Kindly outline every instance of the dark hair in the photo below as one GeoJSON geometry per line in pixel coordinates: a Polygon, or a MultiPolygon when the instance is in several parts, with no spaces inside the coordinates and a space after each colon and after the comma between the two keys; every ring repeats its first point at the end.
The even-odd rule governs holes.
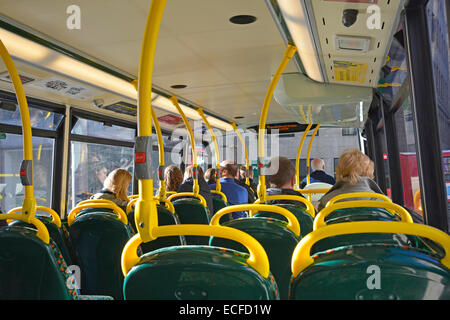
{"type": "Polygon", "coordinates": [[[175,165],[170,165],[164,169],[164,178],[167,191],[177,191],[183,180],[183,175],[180,169],[175,165]]]}
{"type": "Polygon", "coordinates": [[[209,183],[216,182],[216,175],[215,177],[216,169],[214,168],[208,168],[205,174],[205,178],[208,182],[209,183]]]}
{"type": "Polygon", "coordinates": [[[279,188],[289,182],[296,173],[295,167],[289,159],[285,157],[274,157],[270,162],[269,167],[278,160],[278,170],[276,174],[268,176],[268,180],[271,186],[274,187],[279,188]]]}
{"type": "Polygon", "coordinates": [[[237,164],[233,163],[227,163],[222,166],[221,165],[221,170],[227,170],[229,174],[233,177],[235,177],[236,176],[238,167],[237,164]]]}

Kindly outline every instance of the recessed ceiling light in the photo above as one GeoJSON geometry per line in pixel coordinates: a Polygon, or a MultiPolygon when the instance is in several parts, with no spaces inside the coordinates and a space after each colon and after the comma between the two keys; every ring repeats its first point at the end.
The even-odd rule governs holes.
{"type": "Polygon", "coordinates": [[[248,15],[237,15],[230,18],[229,21],[234,24],[249,24],[254,22],[258,19],[254,16],[248,15]]]}
{"type": "Polygon", "coordinates": [[[172,85],[171,88],[176,89],[182,89],[187,87],[187,85],[179,84],[177,85],[172,85]]]}
{"type": "Polygon", "coordinates": [[[235,116],[234,119],[242,119],[245,117],[243,116],[235,116]]]}

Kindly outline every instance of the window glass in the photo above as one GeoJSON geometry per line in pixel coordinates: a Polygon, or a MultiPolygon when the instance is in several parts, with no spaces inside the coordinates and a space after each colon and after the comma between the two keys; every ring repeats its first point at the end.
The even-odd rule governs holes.
{"type": "Polygon", "coordinates": [[[79,118],[75,124],[72,130],[72,134],[83,135],[102,138],[125,141],[134,142],[135,140],[135,129],[119,126],[97,121],[79,118]]]}
{"type": "MultiPolygon", "coordinates": [[[[31,107],[29,107],[30,120],[32,128],[41,129],[52,130],[56,130],[62,121],[64,116],[60,114],[31,107]]],[[[20,112],[19,108],[17,104],[3,101],[0,101],[0,123],[12,125],[21,126],[22,125],[20,112]]]]}
{"type": "MultiPolygon", "coordinates": [[[[22,206],[24,195],[24,187],[21,183],[19,174],[21,163],[23,159],[23,142],[22,135],[3,133],[0,137],[0,207],[6,212],[15,207],[22,206]]],[[[54,139],[49,138],[33,137],[34,195],[39,206],[51,207],[52,193],[52,182],[54,147],[54,139]]]]}
{"type": "Polygon", "coordinates": [[[401,107],[395,112],[395,122],[398,142],[401,170],[403,190],[404,200],[404,205],[408,208],[415,211],[422,215],[420,202],[414,203],[414,196],[418,196],[419,189],[420,187],[418,173],[417,157],[415,139],[412,113],[411,109],[410,98],[408,97],[403,103],[401,107]]]}
{"type": "MultiPolygon", "coordinates": [[[[71,141],[71,153],[68,200],[68,211],[77,203],[83,200],[89,199],[92,195],[100,191],[103,187],[103,183],[108,174],[113,170],[117,168],[122,168],[128,170],[133,176],[133,159],[134,152],[133,148],[120,146],[104,145],[81,142],[71,141]]],[[[133,188],[133,179],[127,193],[131,196],[133,188]]]]}
{"type": "Polygon", "coordinates": [[[450,69],[450,56],[448,28],[449,18],[445,15],[450,11],[445,7],[450,5],[448,1],[434,0],[428,1],[426,10],[432,58],[436,101],[438,125],[442,154],[444,177],[447,188],[447,196],[449,224],[450,226],[450,184],[448,164],[450,153],[450,104],[449,99],[450,83],[449,79],[450,69]]]}

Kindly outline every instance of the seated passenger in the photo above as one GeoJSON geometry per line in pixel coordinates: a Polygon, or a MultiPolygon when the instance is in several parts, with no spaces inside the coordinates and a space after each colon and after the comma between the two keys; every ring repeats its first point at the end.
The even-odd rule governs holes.
{"type": "MultiPolygon", "coordinates": [[[[293,189],[296,181],[296,171],[294,166],[288,158],[284,157],[274,157],[269,164],[269,168],[274,162],[278,161],[278,170],[276,174],[267,176],[267,180],[269,184],[269,188],[267,190],[267,195],[287,195],[304,196],[299,192],[293,189]]],[[[306,208],[305,204],[301,202],[293,200],[275,200],[271,201],[267,201],[266,204],[277,204],[281,203],[286,204],[292,204],[300,206],[306,208]]]]}
{"type": "MultiPolygon", "coordinates": [[[[372,180],[374,176],[374,165],[370,158],[357,149],[352,149],[343,152],[338,161],[336,172],[337,182],[320,200],[318,208],[319,211],[324,208],[327,202],[334,197],[341,194],[348,193],[362,192],[383,193],[376,183],[372,180]]],[[[359,198],[357,199],[370,200],[376,200],[376,198],[359,198]]],[[[356,199],[348,199],[352,201],[356,199]]]]}
{"type": "Polygon", "coordinates": [[[130,183],[132,179],[131,174],[127,170],[118,168],[110,172],[104,181],[103,188],[100,192],[93,195],[90,199],[106,199],[112,201],[125,211],[128,203],[127,192],[130,183]]]}
{"type": "MultiPolygon", "coordinates": [[[[249,179],[250,187],[253,192],[253,194],[255,197],[256,199],[257,193],[257,185],[253,180],[253,171],[251,167],[250,166],[248,174],[249,179]]],[[[239,180],[241,183],[245,183],[246,178],[245,175],[245,167],[244,167],[240,169],[240,175],[239,180]]]]}
{"type": "MultiPolygon", "coordinates": [[[[228,160],[224,160],[220,165],[221,169],[220,174],[221,191],[225,194],[230,205],[248,204],[248,192],[246,188],[239,185],[235,182],[235,178],[237,174],[237,165],[233,162],[228,160]]],[[[232,212],[233,219],[247,217],[247,213],[243,211],[232,212]]],[[[210,187],[211,191],[216,189],[216,184],[211,184],[210,187]]]]}
{"type": "Polygon", "coordinates": [[[205,174],[205,180],[206,180],[208,184],[212,184],[216,183],[216,178],[215,173],[216,175],[216,169],[212,168],[208,168],[205,174]]]}
{"type": "MultiPolygon", "coordinates": [[[[199,194],[205,198],[207,205],[207,207],[211,214],[214,212],[213,208],[212,195],[210,191],[210,187],[205,180],[203,171],[201,167],[197,167],[199,191],[199,194]]],[[[193,173],[193,165],[186,167],[184,176],[185,180],[183,182],[179,187],[177,191],[178,193],[183,192],[193,192],[193,185],[194,181],[192,173],[193,173]]]]}
{"type": "MultiPolygon", "coordinates": [[[[323,160],[319,158],[316,158],[312,160],[311,164],[312,172],[310,175],[310,183],[320,182],[327,183],[333,185],[336,183],[335,178],[325,173],[325,164],[323,160]]],[[[307,182],[307,178],[305,177],[302,181],[300,187],[302,189],[306,186],[307,182]]]]}
{"type": "Polygon", "coordinates": [[[170,165],[164,169],[164,179],[165,183],[166,191],[171,191],[176,192],[183,181],[183,175],[180,169],[175,165],[170,165]]]}

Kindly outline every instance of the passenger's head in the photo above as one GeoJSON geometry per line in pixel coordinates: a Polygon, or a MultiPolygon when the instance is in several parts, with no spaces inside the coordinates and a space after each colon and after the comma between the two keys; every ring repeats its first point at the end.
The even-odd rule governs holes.
{"type": "MultiPolygon", "coordinates": [[[[194,166],[192,165],[191,165],[187,167],[184,173],[184,179],[192,178],[193,176],[193,170],[194,166]]],[[[197,178],[200,179],[204,179],[204,173],[201,167],[197,166],[197,178]]]]}
{"type": "Polygon", "coordinates": [[[114,193],[117,198],[124,201],[127,201],[127,191],[132,178],[131,174],[127,170],[118,168],[110,172],[106,178],[103,185],[104,187],[114,193]]]}
{"type": "Polygon", "coordinates": [[[100,182],[101,183],[103,184],[104,183],[106,179],[108,174],[108,170],[105,164],[101,163],[99,163],[94,166],[95,170],[95,175],[100,182]]]}
{"type": "Polygon", "coordinates": [[[295,182],[295,178],[296,172],[295,167],[289,159],[285,157],[275,157],[270,161],[269,166],[270,167],[278,161],[278,171],[273,175],[269,175],[268,178],[269,186],[273,188],[293,189],[295,182]]]}
{"type": "Polygon", "coordinates": [[[238,172],[238,168],[237,164],[230,160],[225,160],[221,162],[220,167],[220,171],[221,177],[228,178],[236,178],[237,172],[238,172]]]}
{"type": "Polygon", "coordinates": [[[208,168],[205,174],[205,179],[208,183],[213,184],[211,183],[216,183],[216,178],[215,173],[216,175],[216,169],[214,168],[208,168]]]}
{"type": "Polygon", "coordinates": [[[177,191],[183,180],[183,175],[180,169],[175,165],[170,165],[165,168],[164,173],[164,179],[167,192],[168,191],[177,191]]]}
{"type": "Polygon", "coordinates": [[[368,177],[373,179],[374,175],[374,165],[368,156],[364,155],[360,150],[356,149],[350,149],[352,150],[347,150],[342,153],[338,161],[336,168],[336,176],[337,180],[343,180],[353,185],[360,181],[362,177],[368,177]]]}
{"type": "Polygon", "coordinates": [[[312,160],[311,165],[312,171],[316,171],[319,170],[324,171],[325,169],[325,164],[323,160],[319,158],[316,158],[312,160]]]}

